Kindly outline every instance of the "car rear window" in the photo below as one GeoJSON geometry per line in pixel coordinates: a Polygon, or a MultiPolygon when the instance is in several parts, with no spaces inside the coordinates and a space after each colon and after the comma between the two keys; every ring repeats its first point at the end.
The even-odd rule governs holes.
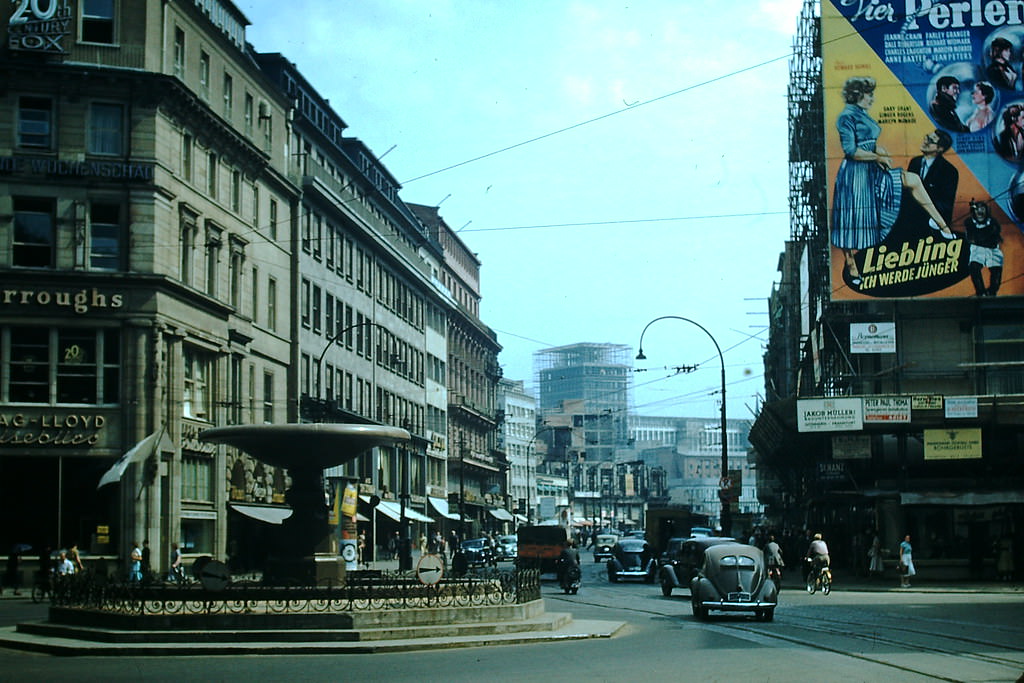
{"type": "Polygon", "coordinates": [[[753,570],[756,566],[753,558],[745,556],[738,556],[730,555],[728,556],[723,556],[720,562],[720,567],[736,567],[742,570],[753,570]]]}

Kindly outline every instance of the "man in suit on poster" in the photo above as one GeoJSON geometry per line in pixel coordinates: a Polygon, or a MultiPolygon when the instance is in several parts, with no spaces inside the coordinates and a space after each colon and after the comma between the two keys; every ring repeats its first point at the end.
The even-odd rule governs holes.
{"type": "MultiPolygon", "coordinates": [[[[959,173],[955,166],[942,156],[952,145],[952,138],[946,131],[938,129],[925,136],[920,147],[921,155],[910,159],[907,170],[920,176],[927,193],[939,213],[950,227],[954,224],[954,206],[959,178],[959,173]]],[[[954,235],[941,233],[918,203],[911,201],[903,201],[901,213],[892,232],[899,232],[899,239],[909,239],[927,236],[931,234],[938,238],[951,239],[954,235]]]]}

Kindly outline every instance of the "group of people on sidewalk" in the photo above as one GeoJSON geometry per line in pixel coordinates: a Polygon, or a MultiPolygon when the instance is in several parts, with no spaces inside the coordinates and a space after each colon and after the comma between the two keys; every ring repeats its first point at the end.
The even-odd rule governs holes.
{"type": "MultiPolygon", "coordinates": [[[[827,544],[821,533],[815,533],[803,557],[809,563],[811,571],[819,571],[824,567],[830,567],[830,557],[827,544]]],[[[908,533],[898,547],[899,562],[898,567],[901,588],[911,587],[910,578],[917,574],[913,559],[913,548],[911,542],[911,537],[908,533]]],[[[774,535],[769,535],[762,549],[765,554],[765,561],[770,573],[775,570],[780,574],[785,565],[782,549],[774,535]]],[[[869,570],[872,575],[881,575],[884,570],[880,538],[876,533],[868,553],[870,559],[869,570]]],[[[752,535],[748,542],[752,545],[759,545],[752,535]]]]}

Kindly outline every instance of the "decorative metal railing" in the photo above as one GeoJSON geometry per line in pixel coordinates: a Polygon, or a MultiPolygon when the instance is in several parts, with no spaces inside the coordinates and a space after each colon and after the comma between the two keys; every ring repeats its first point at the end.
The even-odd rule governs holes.
{"type": "Polygon", "coordinates": [[[207,590],[200,583],[128,582],[87,574],[78,575],[55,581],[50,604],[55,606],[133,615],[330,613],[400,609],[489,606],[523,604],[540,598],[540,573],[534,569],[482,570],[456,578],[446,578],[434,585],[423,585],[411,572],[369,571],[350,572],[343,583],[312,586],[273,586],[255,582],[231,582],[222,590],[207,590]]]}

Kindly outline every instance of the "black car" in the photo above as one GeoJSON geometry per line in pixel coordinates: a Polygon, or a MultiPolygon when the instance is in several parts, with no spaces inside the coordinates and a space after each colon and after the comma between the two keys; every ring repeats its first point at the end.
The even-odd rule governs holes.
{"type": "Polygon", "coordinates": [[[612,556],[606,563],[609,581],[614,583],[621,579],[638,578],[647,583],[653,582],[656,574],[656,563],[653,551],[648,543],[640,538],[622,538],[612,547],[612,556]]]}
{"type": "Polygon", "coordinates": [[[735,538],[721,537],[700,536],[683,539],[670,539],[668,549],[661,559],[661,565],[658,571],[658,576],[664,596],[670,596],[674,588],[688,587],[691,580],[696,574],[701,563],[706,549],[713,546],[725,543],[736,543],[735,538]]]}
{"type": "Polygon", "coordinates": [[[612,556],[612,549],[618,540],[618,535],[602,533],[596,535],[593,545],[593,551],[594,563],[603,560],[609,560],[612,556]]]}
{"type": "Polygon", "coordinates": [[[704,558],[696,576],[691,581],[691,601],[694,617],[705,620],[711,610],[726,611],[752,611],[761,620],[772,621],[778,600],[778,593],[775,583],[769,579],[762,550],[753,546],[737,543],[710,546],[704,554],[704,558]]]}
{"type": "Polygon", "coordinates": [[[497,559],[496,554],[490,544],[490,540],[486,538],[477,538],[464,541],[459,545],[467,566],[479,566],[496,565],[497,559]]]}

